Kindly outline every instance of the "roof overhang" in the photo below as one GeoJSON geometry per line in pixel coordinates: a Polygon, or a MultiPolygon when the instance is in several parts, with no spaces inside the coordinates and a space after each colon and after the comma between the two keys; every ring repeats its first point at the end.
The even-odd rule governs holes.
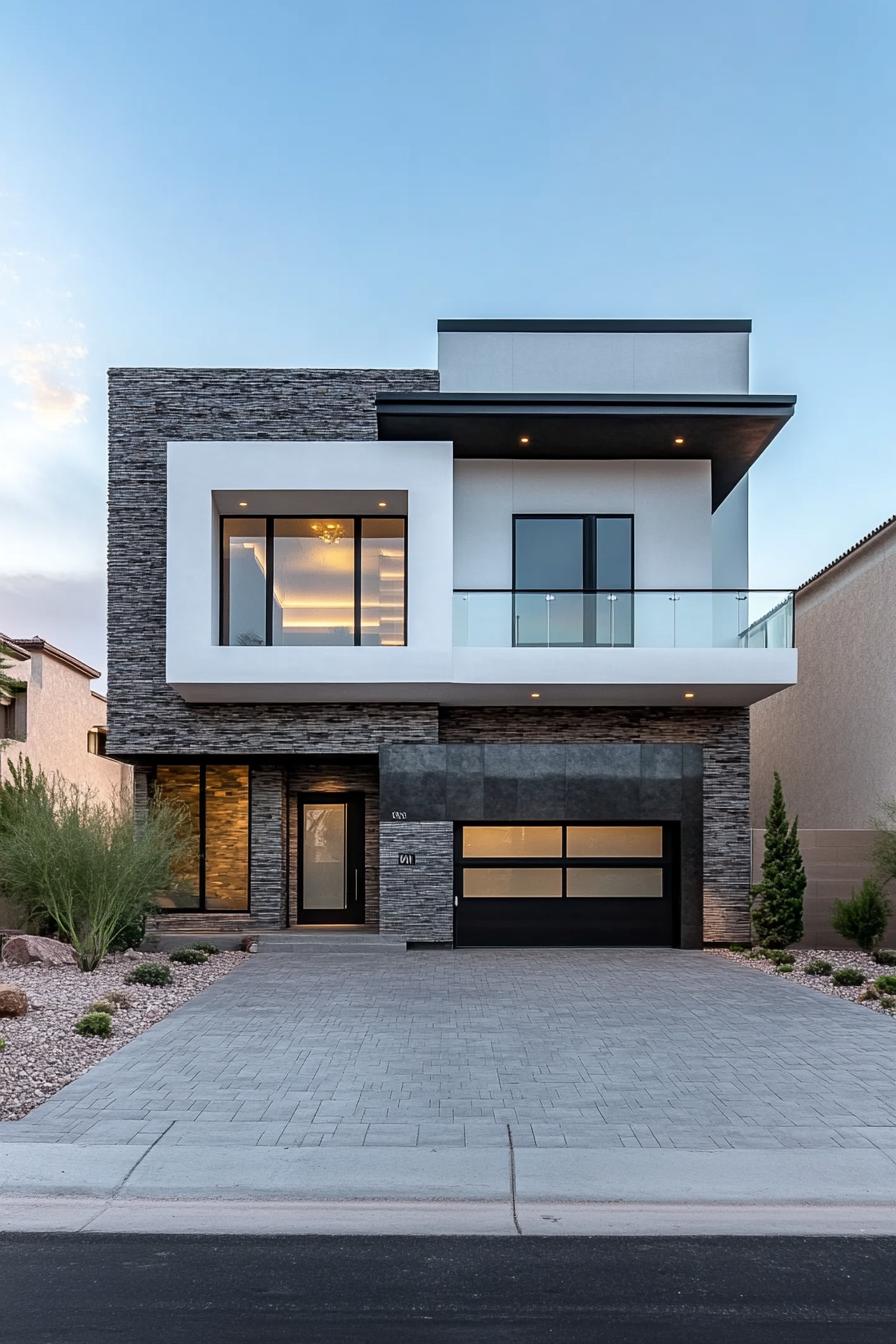
{"type": "Polygon", "coordinates": [[[379,438],[391,440],[452,440],[456,457],[592,459],[703,459],[711,461],[713,509],[721,504],[792,415],[796,396],[621,394],[380,393],[376,399],[379,438]]]}

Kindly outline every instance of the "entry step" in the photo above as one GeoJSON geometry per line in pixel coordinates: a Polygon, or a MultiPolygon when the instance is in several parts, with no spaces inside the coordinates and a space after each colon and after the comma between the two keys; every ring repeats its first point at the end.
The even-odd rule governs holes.
{"type": "Polygon", "coordinates": [[[258,936],[258,953],[307,956],[317,953],[348,952],[353,953],[401,952],[406,950],[405,939],[385,936],[368,930],[309,930],[289,929],[260,932],[258,936]]]}

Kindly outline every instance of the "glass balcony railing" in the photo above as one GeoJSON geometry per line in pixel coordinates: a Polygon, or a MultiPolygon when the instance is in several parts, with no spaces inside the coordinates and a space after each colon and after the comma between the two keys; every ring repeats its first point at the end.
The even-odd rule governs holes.
{"type": "Polygon", "coordinates": [[[608,591],[456,590],[454,594],[454,644],[461,647],[579,648],[584,647],[691,648],[793,648],[793,592],[785,590],[715,590],[669,589],[608,591]]]}

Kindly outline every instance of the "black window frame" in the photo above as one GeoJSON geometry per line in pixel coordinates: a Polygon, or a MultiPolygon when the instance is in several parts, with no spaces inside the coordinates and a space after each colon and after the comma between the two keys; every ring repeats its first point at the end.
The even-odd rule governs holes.
{"type": "MultiPolygon", "coordinates": [[[[403,615],[403,638],[400,646],[362,645],[367,648],[380,647],[406,647],[408,642],[408,539],[407,516],[403,514],[355,514],[314,512],[309,514],[221,514],[219,521],[218,576],[219,614],[218,637],[219,646],[230,647],[226,604],[225,563],[225,525],[228,521],[256,519],[265,523],[265,643],[262,647],[273,647],[274,550],[276,521],[308,521],[325,519],[353,523],[354,568],[353,647],[362,647],[361,615],[362,611],[362,557],[363,523],[369,521],[397,520],[402,523],[402,536],[404,548],[403,615]]],[[[310,649],[327,645],[305,645],[310,649]]]]}
{"type": "Polygon", "coordinates": [[[252,805],[253,769],[247,760],[198,760],[194,758],[160,758],[153,764],[148,782],[150,798],[155,796],[157,787],[157,770],[158,766],[194,768],[199,768],[199,824],[198,847],[199,905],[159,907],[159,913],[163,917],[169,914],[188,914],[231,915],[244,916],[251,913],[252,835],[252,805]],[[243,766],[247,772],[247,861],[246,906],[238,910],[222,909],[207,909],[205,884],[206,872],[206,778],[208,766],[243,766]]]}
{"type": "Polygon", "coordinates": [[[610,643],[598,640],[597,610],[587,603],[583,610],[583,637],[581,642],[551,646],[556,647],[634,647],[635,517],[633,513],[608,513],[576,512],[571,513],[513,513],[512,518],[512,592],[511,639],[514,647],[545,647],[518,640],[515,619],[517,594],[534,594],[542,592],[577,594],[595,597],[600,594],[628,594],[631,598],[630,616],[631,624],[631,636],[629,640],[614,640],[610,643]],[[583,526],[582,543],[582,586],[575,588],[522,588],[517,586],[517,521],[549,521],[553,520],[580,520],[583,526]],[[624,519],[630,523],[630,586],[597,587],[597,531],[600,520],[624,519]]]}

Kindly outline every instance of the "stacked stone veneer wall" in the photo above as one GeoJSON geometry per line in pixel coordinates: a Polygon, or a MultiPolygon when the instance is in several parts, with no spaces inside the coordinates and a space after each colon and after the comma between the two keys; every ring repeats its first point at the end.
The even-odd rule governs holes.
{"type": "Polygon", "coordinates": [[[636,710],[596,707],[562,709],[560,708],[444,708],[440,713],[440,740],[446,743],[675,743],[699,745],[703,748],[704,792],[704,939],[708,942],[725,942],[749,937],[748,899],[751,874],[749,747],[749,710],[744,708],[693,709],[651,708],[636,710]]]}
{"type": "Polygon", "coordinates": [[[375,931],[379,926],[380,898],[380,842],[378,768],[377,759],[373,757],[365,760],[342,760],[300,763],[289,769],[287,778],[289,795],[289,852],[288,903],[290,923],[297,922],[299,838],[298,794],[311,792],[334,793],[356,792],[364,794],[365,876],[365,925],[375,931]]]}
{"type": "Polygon", "coordinates": [[[281,769],[252,769],[251,774],[250,797],[250,900],[252,923],[260,927],[279,928],[285,921],[286,905],[287,849],[286,843],[287,801],[285,772],[281,769]]]}
{"type": "Polygon", "coordinates": [[[375,398],[378,391],[438,391],[438,372],[434,370],[117,369],[109,374],[109,527],[108,560],[109,690],[108,751],[124,757],[204,753],[249,756],[256,753],[359,752],[393,741],[437,741],[437,712],[434,706],[187,704],[165,681],[166,501],[167,441],[172,440],[375,440],[377,432],[375,398]]]}
{"type": "Polygon", "coordinates": [[[385,935],[400,936],[410,942],[427,942],[451,944],[453,940],[453,851],[454,824],[450,822],[413,822],[393,823],[384,821],[380,828],[380,932],[385,935]],[[401,867],[399,860],[400,852],[413,852],[417,858],[416,866],[401,867]]]}

